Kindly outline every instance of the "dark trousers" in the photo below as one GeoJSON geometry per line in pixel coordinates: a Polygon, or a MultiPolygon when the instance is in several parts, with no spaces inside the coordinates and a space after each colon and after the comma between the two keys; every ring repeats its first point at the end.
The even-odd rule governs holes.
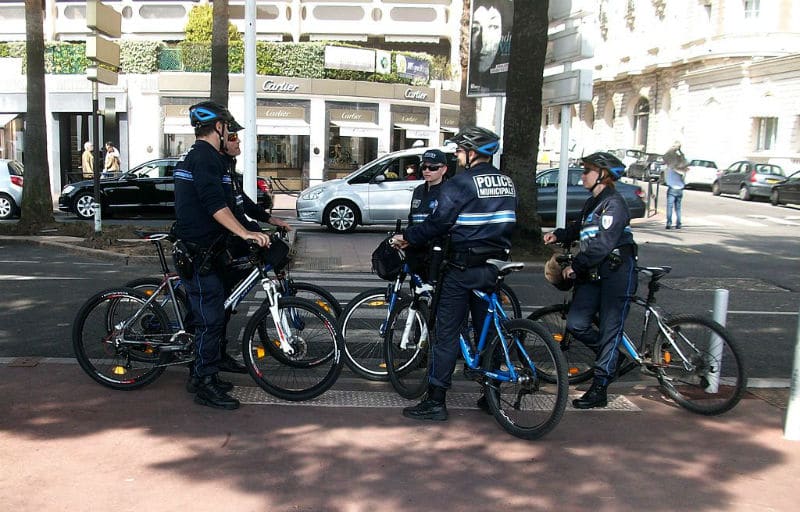
{"type": "Polygon", "coordinates": [[[618,360],[618,348],[621,342],[624,325],[629,309],[631,296],[635,293],[637,285],[634,257],[623,257],[621,265],[615,270],[610,270],[608,262],[602,263],[599,269],[600,279],[578,284],[568,313],[567,328],[575,337],[589,347],[597,354],[594,369],[594,378],[598,383],[606,385],[614,379],[618,360]],[[593,319],[596,313],[599,317],[599,331],[594,328],[593,319]]]}
{"type": "Polygon", "coordinates": [[[225,318],[224,309],[224,303],[226,296],[222,278],[218,273],[213,272],[202,277],[198,271],[198,264],[195,263],[192,279],[183,279],[192,311],[191,318],[192,325],[195,335],[196,357],[194,365],[194,375],[201,378],[218,372],[217,365],[220,359],[220,342],[224,335],[225,318]]]}
{"type": "Polygon", "coordinates": [[[473,289],[488,291],[492,289],[497,278],[497,269],[487,264],[462,270],[451,268],[444,274],[441,284],[441,292],[436,313],[436,321],[429,381],[431,385],[449,389],[460,349],[459,338],[467,318],[467,313],[471,311],[473,326],[478,332],[483,324],[487,310],[487,304],[472,293],[473,289]]]}

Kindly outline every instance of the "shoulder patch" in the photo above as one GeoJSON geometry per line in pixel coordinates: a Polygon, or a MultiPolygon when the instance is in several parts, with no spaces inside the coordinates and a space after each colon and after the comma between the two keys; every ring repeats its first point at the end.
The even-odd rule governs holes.
{"type": "Polygon", "coordinates": [[[612,225],[614,221],[614,219],[612,215],[602,215],[601,218],[601,225],[603,229],[609,229],[612,225]]]}

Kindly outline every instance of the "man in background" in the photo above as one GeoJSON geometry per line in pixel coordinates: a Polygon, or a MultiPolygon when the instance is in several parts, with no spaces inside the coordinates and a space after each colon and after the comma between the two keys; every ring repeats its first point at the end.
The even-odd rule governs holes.
{"type": "Polygon", "coordinates": [[[84,143],[84,150],[82,154],[82,173],[84,179],[93,179],[93,162],[94,158],[93,153],[93,144],[88,141],[84,143]]]}
{"type": "Polygon", "coordinates": [[[665,174],[665,184],[668,186],[667,195],[666,225],[665,229],[670,230],[673,226],[673,210],[675,214],[674,219],[674,225],[675,229],[682,229],[681,214],[681,207],[684,188],[685,184],[683,179],[688,162],[685,156],[681,150],[681,143],[676,141],[670,149],[664,155],[664,159],[667,166],[667,170],[665,174]]]}

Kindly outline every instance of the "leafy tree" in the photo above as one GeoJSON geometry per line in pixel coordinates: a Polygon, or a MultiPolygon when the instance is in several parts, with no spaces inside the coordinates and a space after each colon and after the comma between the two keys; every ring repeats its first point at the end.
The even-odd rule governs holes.
{"type": "Polygon", "coordinates": [[[512,242],[516,253],[519,248],[524,252],[539,252],[543,247],[540,220],[537,211],[537,192],[534,179],[538,152],[539,129],[541,125],[543,73],[547,43],[548,15],[549,0],[535,1],[514,1],[512,41],[507,82],[502,163],[502,171],[512,177],[517,189],[519,204],[517,211],[517,227],[512,242]]]}
{"type": "Polygon", "coordinates": [[[26,40],[27,112],[25,116],[24,160],[25,172],[21,218],[18,228],[24,232],[34,232],[38,225],[54,222],[53,203],[50,188],[49,166],[47,154],[47,137],[45,117],[45,79],[43,17],[41,0],[25,0],[26,32],[27,36],[26,40]]]}

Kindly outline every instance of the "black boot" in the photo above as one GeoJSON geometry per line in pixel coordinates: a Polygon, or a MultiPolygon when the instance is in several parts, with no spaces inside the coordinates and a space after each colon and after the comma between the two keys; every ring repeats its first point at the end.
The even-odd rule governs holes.
{"type": "Polygon", "coordinates": [[[588,409],[607,406],[607,384],[602,384],[595,381],[582,397],[573,400],[573,406],[577,409],[588,409]]]}
{"type": "MultiPolygon", "coordinates": [[[[190,393],[196,393],[200,384],[200,380],[198,377],[194,376],[193,371],[191,371],[186,383],[186,391],[190,393]]],[[[216,382],[217,387],[226,393],[232,390],[234,386],[232,382],[230,382],[219,379],[218,374],[214,374],[213,376],[216,382]]]]}
{"type": "Polygon", "coordinates": [[[243,374],[247,374],[247,367],[231,356],[227,353],[223,353],[222,357],[217,366],[219,371],[223,372],[243,374]]]}
{"type": "Polygon", "coordinates": [[[237,409],[240,405],[238,400],[226,394],[218,385],[216,375],[214,374],[200,379],[196,394],[194,399],[195,403],[221,409],[237,409]]]}
{"type": "Polygon", "coordinates": [[[485,386],[481,385],[480,395],[477,401],[476,400],[476,404],[477,408],[487,414],[492,414],[488,404],[488,400],[486,396],[486,391],[485,386]]]}
{"type": "Polygon", "coordinates": [[[420,420],[445,421],[449,418],[445,403],[446,389],[435,386],[429,386],[427,395],[424,400],[414,406],[403,408],[403,416],[413,419],[420,420]]]}

